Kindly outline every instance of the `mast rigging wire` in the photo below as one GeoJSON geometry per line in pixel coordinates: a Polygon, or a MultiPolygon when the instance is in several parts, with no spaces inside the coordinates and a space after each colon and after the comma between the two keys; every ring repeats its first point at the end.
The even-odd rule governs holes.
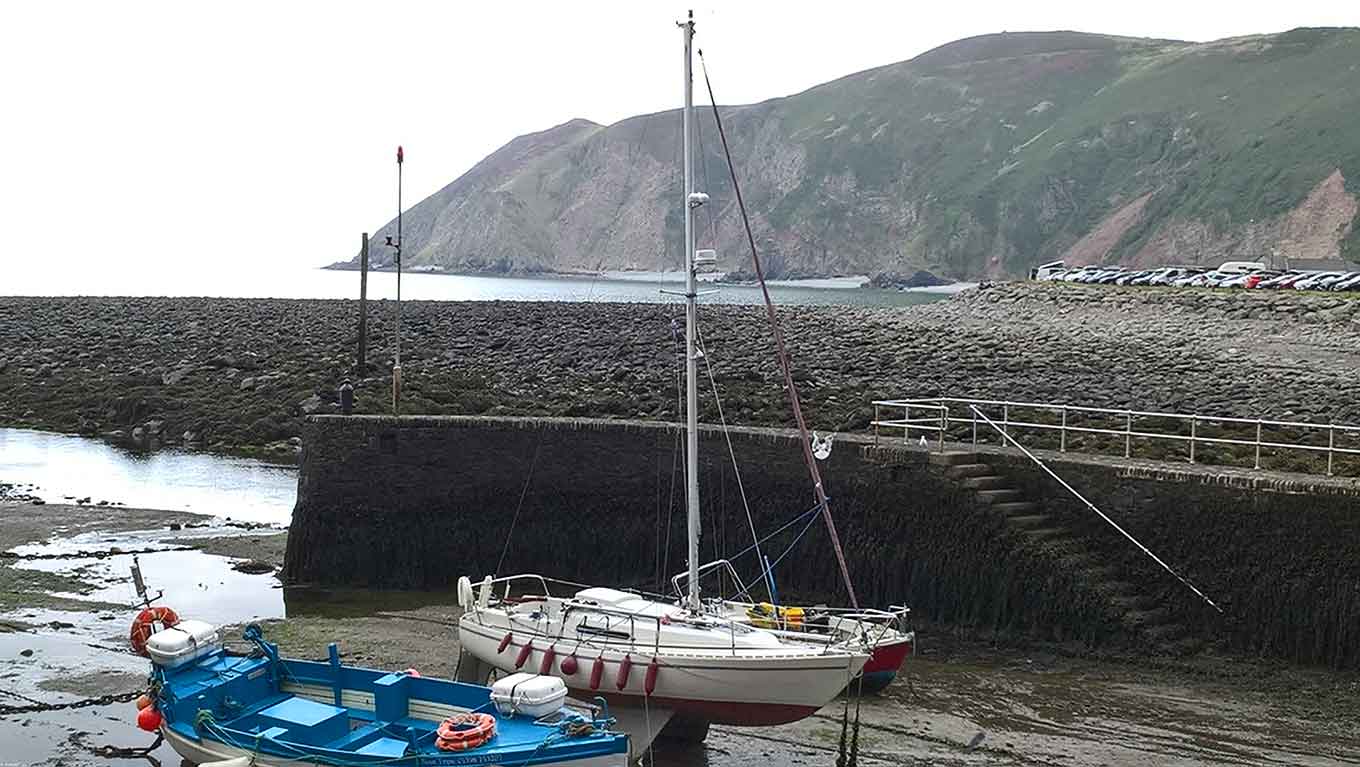
{"type": "Polygon", "coordinates": [[[741,214],[757,280],[760,285],[767,317],[776,342],[778,360],[782,371],[799,434],[805,462],[814,484],[814,493],[820,506],[852,607],[858,609],[859,605],[839,538],[829,507],[829,501],[811,448],[810,435],[802,412],[783,337],[767,287],[749,219],[744,203],[732,158],[701,48],[698,52],[715,121],[727,163],[737,204],[741,214]]]}

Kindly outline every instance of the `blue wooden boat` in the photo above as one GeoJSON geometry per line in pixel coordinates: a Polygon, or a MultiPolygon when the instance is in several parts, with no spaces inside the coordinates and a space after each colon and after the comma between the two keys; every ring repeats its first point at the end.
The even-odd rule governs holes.
{"type": "MultiPolygon", "coordinates": [[[[536,716],[500,712],[488,687],[423,677],[407,672],[392,673],[340,664],[336,645],[331,645],[329,662],[283,659],[255,625],[247,628],[243,637],[255,646],[249,654],[231,653],[222,647],[211,628],[195,636],[190,621],[161,631],[148,642],[153,665],[150,681],[155,710],[149,717],[177,753],[195,764],[279,766],[324,765],[331,767],[493,765],[596,767],[626,767],[630,757],[628,736],[611,730],[614,723],[604,707],[580,710],[552,704],[553,711],[536,716]],[[451,740],[439,746],[441,724],[452,719],[494,720],[494,735],[481,744],[474,739],[460,742],[460,750],[448,750],[451,740]]],[[[446,732],[461,729],[445,723],[446,732]]]]}

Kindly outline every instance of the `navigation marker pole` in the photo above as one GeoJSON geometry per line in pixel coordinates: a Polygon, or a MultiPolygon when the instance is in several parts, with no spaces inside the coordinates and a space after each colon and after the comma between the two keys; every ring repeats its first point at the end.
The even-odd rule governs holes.
{"type": "Polygon", "coordinates": [[[397,235],[395,243],[390,235],[386,237],[386,244],[395,249],[396,283],[395,359],[392,374],[392,406],[394,415],[400,415],[401,381],[401,298],[402,206],[401,202],[402,190],[402,169],[404,158],[403,148],[398,145],[397,154],[398,186],[397,193],[397,235]]]}

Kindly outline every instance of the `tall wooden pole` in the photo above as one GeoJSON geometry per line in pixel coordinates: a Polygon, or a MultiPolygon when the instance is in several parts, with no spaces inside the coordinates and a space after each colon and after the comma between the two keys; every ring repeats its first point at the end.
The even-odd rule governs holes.
{"type": "Polygon", "coordinates": [[[361,271],[358,328],[357,374],[361,376],[366,374],[367,366],[366,362],[367,340],[366,334],[367,318],[366,295],[367,279],[369,256],[369,235],[366,231],[362,234],[361,247],[361,271]]]}

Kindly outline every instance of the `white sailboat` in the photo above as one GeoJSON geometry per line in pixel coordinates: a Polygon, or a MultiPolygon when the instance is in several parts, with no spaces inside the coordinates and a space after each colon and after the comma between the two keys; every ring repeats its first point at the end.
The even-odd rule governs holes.
{"type": "Polygon", "coordinates": [[[459,600],[464,612],[459,624],[459,639],[465,654],[503,673],[529,671],[561,677],[576,694],[673,712],[690,733],[702,736],[710,722],[737,725],[775,725],[804,718],[832,700],[863,669],[871,654],[872,640],[860,632],[815,633],[762,628],[735,614],[730,604],[701,598],[699,550],[700,527],[697,404],[697,258],[694,216],[709,196],[694,190],[692,150],[693,108],[692,59],[694,24],[692,17],[680,24],[684,40],[683,174],[686,275],[686,430],[688,569],[685,593],[675,601],[626,591],[566,583],[533,574],[484,579],[475,586],[467,577],[459,579],[459,600]]]}

